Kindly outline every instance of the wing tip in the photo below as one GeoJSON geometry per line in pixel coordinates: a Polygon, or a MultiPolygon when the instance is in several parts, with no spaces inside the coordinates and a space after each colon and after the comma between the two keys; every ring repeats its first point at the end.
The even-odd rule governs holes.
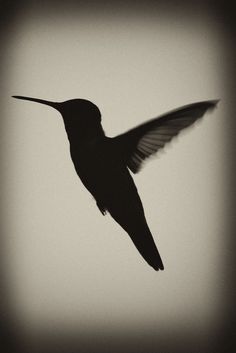
{"type": "Polygon", "coordinates": [[[206,112],[210,112],[214,110],[217,106],[220,101],[220,99],[211,99],[213,100],[198,101],[200,102],[193,103],[183,107],[181,108],[190,108],[197,107],[201,109],[202,109],[202,114],[198,117],[202,117],[206,112]]]}
{"type": "Polygon", "coordinates": [[[210,110],[216,108],[218,104],[220,101],[220,99],[213,99],[211,100],[200,101],[193,103],[192,103],[186,106],[181,107],[184,108],[190,108],[196,106],[200,106],[204,107],[205,105],[206,109],[206,110],[210,110]]]}
{"type": "Polygon", "coordinates": [[[206,104],[206,107],[205,112],[211,112],[217,108],[217,106],[220,101],[220,99],[214,99],[216,100],[211,100],[203,102],[201,102],[206,104]]]}
{"type": "Polygon", "coordinates": [[[217,106],[220,101],[220,99],[214,99],[216,100],[211,100],[207,102],[211,105],[209,106],[213,108],[217,107],[217,106]]]}

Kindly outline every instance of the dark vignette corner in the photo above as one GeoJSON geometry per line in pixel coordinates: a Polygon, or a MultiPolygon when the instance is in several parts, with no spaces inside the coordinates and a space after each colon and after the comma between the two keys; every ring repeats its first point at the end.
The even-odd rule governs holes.
{"type": "MultiPolygon", "coordinates": [[[[219,24],[220,31],[225,39],[227,51],[225,55],[225,88],[231,104],[228,108],[228,143],[227,147],[228,153],[228,186],[227,190],[228,210],[227,214],[229,227],[228,248],[228,257],[224,264],[225,275],[227,279],[222,299],[226,303],[222,306],[225,308],[217,333],[209,341],[208,352],[233,352],[235,313],[234,303],[235,283],[235,258],[234,251],[236,247],[235,232],[236,225],[235,214],[235,193],[234,182],[236,167],[234,153],[236,143],[233,133],[236,129],[236,106],[234,97],[235,93],[235,67],[234,58],[235,20],[233,16],[233,8],[230,3],[203,1],[199,1],[196,9],[196,2],[186,1],[158,1],[145,1],[145,7],[149,6],[154,9],[157,5],[164,9],[166,13],[176,10],[179,16],[182,12],[184,16],[194,16],[196,11],[204,5],[219,24]]],[[[186,352],[184,343],[196,339],[182,336],[176,331],[170,341],[168,337],[151,337],[149,342],[139,342],[138,335],[128,336],[123,333],[108,337],[99,338],[96,333],[92,333],[87,337],[78,337],[76,332],[69,333],[63,338],[55,333],[41,338],[42,346],[37,348],[37,352],[56,352],[60,353],[76,351],[85,352],[141,352],[148,348],[150,352],[155,351],[170,353],[186,352]]],[[[1,201],[1,215],[0,260],[0,293],[1,297],[0,304],[1,315],[0,320],[0,348],[2,352],[11,353],[28,352],[27,346],[15,326],[15,319],[11,304],[11,292],[8,285],[4,262],[4,196],[4,192],[1,201]]],[[[4,75],[4,69],[7,58],[7,49],[12,36],[17,29],[16,23],[20,20],[26,6],[33,6],[34,2],[24,0],[16,2],[3,0],[0,4],[0,39],[1,51],[0,64],[2,93],[8,80],[4,75]]],[[[142,11],[142,1],[134,5],[134,1],[128,1],[124,4],[121,0],[108,2],[104,0],[99,2],[91,1],[86,3],[87,10],[98,11],[101,7],[108,6],[109,10],[118,11],[122,8],[126,11],[135,10],[142,11]]],[[[52,11],[54,6],[63,4],[65,2],[53,0],[51,1],[42,1],[42,5],[52,11]]],[[[68,0],[66,4],[78,10],[82,8],[84,3],[68,0]]],[[[7,177],[1,167],[1,184],[4,191],[4,181],[7,177]]],[[[4,119],[1,115],[1,133],[4,134],[4,119]]],[[[1,149],[1,157],[5,150],[1,149]]]]}

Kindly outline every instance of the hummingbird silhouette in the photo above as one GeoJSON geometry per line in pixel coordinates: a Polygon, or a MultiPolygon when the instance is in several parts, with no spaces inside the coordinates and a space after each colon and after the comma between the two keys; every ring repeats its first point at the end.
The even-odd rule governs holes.
{"type": "Polygon", "coordinates": [[[53,102],[40,99],[21,96],[12,96],[16,98],[41,103],[57,109],[62,116],[70,145],[70,153],[75,169],[83,184],[93,196],[99,209],[104,216],[107,210],[113,218],[128,234],[139,252],[150,266],[157,270],[164,270],[163,263],[145,218],[144,209],[136,187],[130,172],[135,173],[139,172],[145,159],[157,152],[182,130],[188,127],[203,116],[206,112],[213,109],[217,104],[218,100],[213,100],[198,102],[181,107],[144,123],[124,133],[112,138],[106,136],[101,124],[101,114],[99,108],[90,101],[83,99],[74,99],[62,102],[53,102]]]}

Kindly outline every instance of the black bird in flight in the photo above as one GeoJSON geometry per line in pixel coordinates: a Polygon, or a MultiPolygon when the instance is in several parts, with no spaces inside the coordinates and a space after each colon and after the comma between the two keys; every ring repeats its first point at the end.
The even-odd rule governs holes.
{"type": "Polygon", "coordinates": [[[129,235],[137,249],[150,266],[157,270],[163,270],[164,266],[146,221],[143,206],[136,187],[130,172],[137,173],[140,169],[145,159],[154,154],[182,130],[188,127],[203,116],[206,112],[213,109],[217,105],[217,100],[202,101],[184,106],[153,119],[113,138],[106,136],[101,124],[101,114],[97,106],[88,100],[80,99],[74,99],[62,102],[52,102],[45,100],[20,96],[12,96],[16,98],[45,104],[58,110],[62,115],[70,146],[71,157],[78,175],[84,185],[96,200],[99,209],[104,216],[107,210],[114,219],[129,235]]]}

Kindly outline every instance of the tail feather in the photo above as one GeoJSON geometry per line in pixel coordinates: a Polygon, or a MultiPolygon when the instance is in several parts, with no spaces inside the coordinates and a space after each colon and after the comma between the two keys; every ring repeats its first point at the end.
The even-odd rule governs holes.
{"type": "Polygon", "coordinates": [[[156,271],[160,270],[164,270],[164,266],[161,258],[150,231],[146,225],[145,229],[140,229],[136,232],[133,234],[129,234],[135,246],[139,252],[149,265],[155,269],[156,271]]]}
{"type": "Polygon", "coordinates": [[[117,207],[117,203],[113,203],[107,208],[109,212],[113,218],[128,234],[139,252],[148,264],[156,270],[164,270],[164,266],[157,248],[151,233],[147,224],[143,210],[142,204],[137,193],[133,195],[137,198],[131,205],[131,201],[130,203],[124,202],[117,207]]]}

